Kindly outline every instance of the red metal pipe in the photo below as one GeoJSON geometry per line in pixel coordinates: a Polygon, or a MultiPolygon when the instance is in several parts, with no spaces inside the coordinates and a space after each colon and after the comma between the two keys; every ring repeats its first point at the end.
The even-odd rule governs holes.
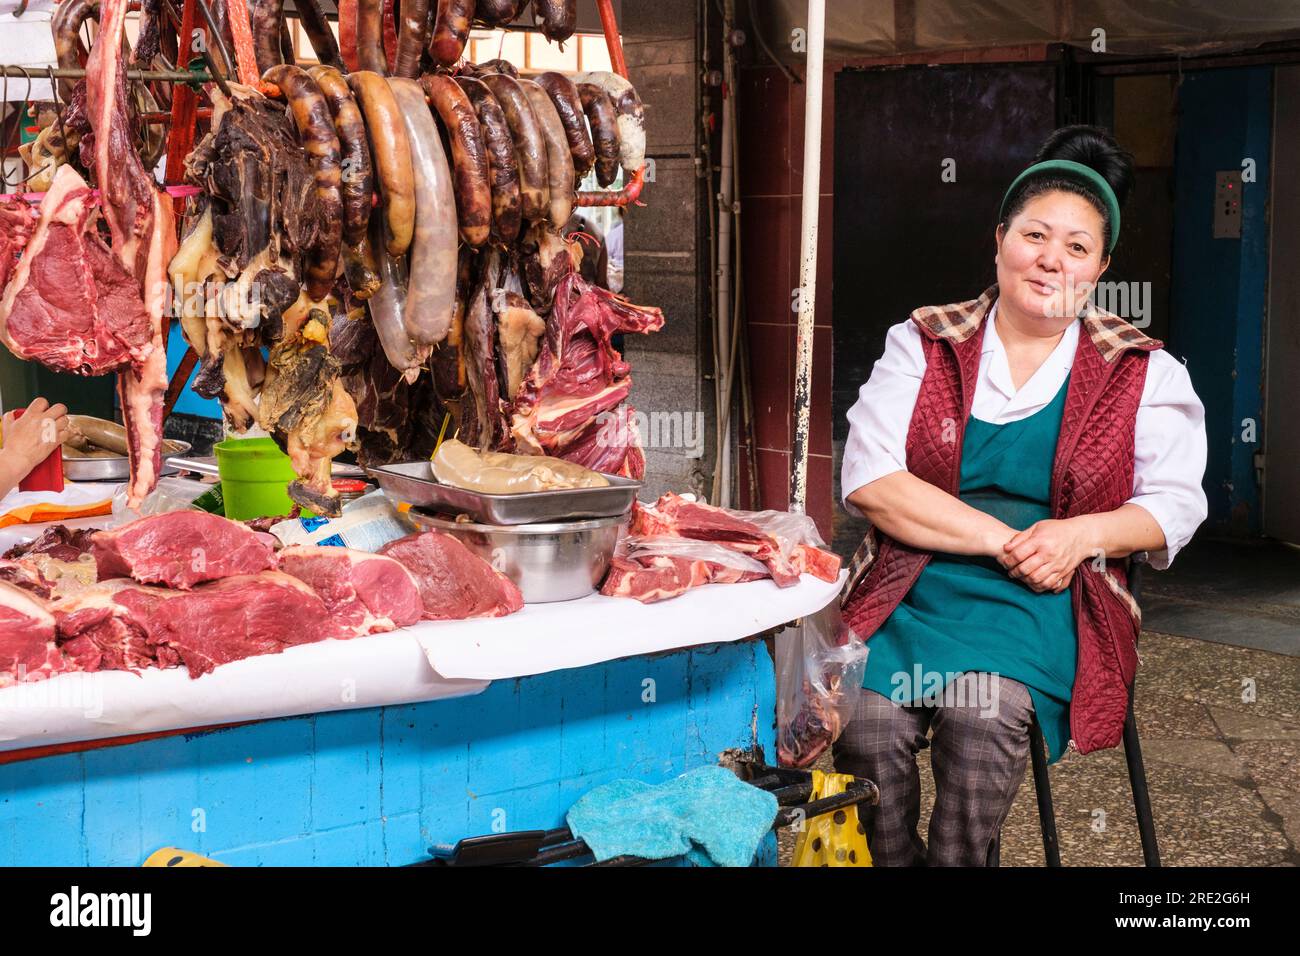
{"type": "Polygon", "coordinates": [[[260,78],[260,73],[257,68],[248,10],[244,0],[216,0],[227,4],[227,19],[229,23],[233,40],[239,83],[250,86],[255,86],[260,78]]]}
{"type": "Polygon", "coordinates": [[[634,174],[630,182],[619,192],[589,191],[579,193],[575,198],[575,205],[581,207],[604,206],[626,206],[637,201],[644,186],[645,165],[634,174]]]}
{"type": "Polygon", "coordinates": [[[628,71],[617,23],[611,0],[596,0],[609,53],[613,71],[628,79],[628,71]]]}
{"type": "Polygon", "coordinates": [[[175,372],[172,376],[164,398],[163,420],[165,421],[170,415],[198,361],[197,353],[191,345],[185,353],[175,372]]]}
{"type": "MultiPolygon", "coordinates": [[[[183,180],[184,162],[193,147],[196,130],[197,93],[186,84],[174,84],[172,92],[171,117],[164,182],[177,183],[183,180]]],[[[185,51],[191,48],[189,38],[193,37],[196,29],[203,29],[206,40],[206,28],[199,26],[199,15],[194,0],[184,0],[181,21],[181,28],[178,34],[178,49],[185,51]]],[[[173,203],[178,219],[184,208],[185,200],[181,198],[174,198],[173,203]]],[[[183,68],[183,64],[178,63],[178,68],[183,68]]]]}
{"type": "Polygon", "coordinates": [[[66,754],[126,745],[166,737],[201,733],[243,726],[258,721],[243,721],[230,723],[144,733],[86,741],[82,741],[51,745],[45,745],[0,752],[0,765],[66,754]]]}

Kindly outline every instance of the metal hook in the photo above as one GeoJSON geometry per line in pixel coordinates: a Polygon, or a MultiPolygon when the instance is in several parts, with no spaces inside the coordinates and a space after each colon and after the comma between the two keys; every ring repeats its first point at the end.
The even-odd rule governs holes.
{"type": "MultiPolygon", "coordinates": [[[[8,76],[6,72],[0,80],[0,108],[7,112],[9,108],[8,89],[8,76]]],[[[10,186],[4,164],[0,161],[0,192],[7,194],[10,186]]],[[[15,121],[21,124],[21,109],[14,109],[15,121]]],[[[18,136],[21,140],[21,131],[18,136]]]]}
{"type": "Polygon", "coordinates": [[[54,76],[54,67],[50,64],[47,68],[49,73],[56,112],[56,122],[58,123],[59,131],[65,149],[66,149],[68,140],[64,120],[64,112],[60,105],[60,91],[54,76]]]}
{"type": "MultiPolygon", "coordinates": [[[[24,107],[15,111],[15,119],[21,131],[23,110],[31,100],[31,91],[32,77],[25,66],[16,66],[22,72],[27,82],[24,96],[21,101],[24,107]]],[[[0,179],[3,183],[5,188],[13,187],[15,191],[32,176],[20,176],[17,180],[10,182],[6,174],[1,173],[4,167],[0,167],[0,179]]],[[[8,103],[8,77],[6,72],[4,83],[3,102],[8,103]]]]}
{"type": "Polygon", "coordinates": [[[32,77],[26,66],[19,65],[17,69],[21,70],[26,81],[25,94],[23,100],[25,102],[29,101],[31,97],[31,93],[32,77]]]}

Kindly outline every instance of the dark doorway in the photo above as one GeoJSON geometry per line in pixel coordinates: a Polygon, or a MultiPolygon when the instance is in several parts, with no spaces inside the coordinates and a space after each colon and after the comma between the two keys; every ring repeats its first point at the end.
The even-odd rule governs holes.
{"type": "MultiPolygon", "coordinates": [[[[1028,65],[927,67],[840,72],[835,85],[833,380],[834,501],[840,501],[839,469],[848,428],[845,416],[883,349],[886,332],[918,306],[954,302],[975,297],[995,281],[993,233],[1002,192],[1056,125],[1056,66],[1050,63],[1028,65]]],[[[852,553],[865,531],[866,523],[847,514],[836,504],[833,548],[844,556],[852,553]]]]}

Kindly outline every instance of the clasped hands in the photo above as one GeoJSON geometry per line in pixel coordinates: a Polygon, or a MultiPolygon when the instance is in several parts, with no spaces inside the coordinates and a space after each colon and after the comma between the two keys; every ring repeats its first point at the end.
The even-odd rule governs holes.
{"type": "Polygon", "coordinates": [[[1086,521],[1082,518],[1041,520],[1018,532],[1007,528],[1013,534],[1007,539],[1004,533],[991,535],[989,552],[1012,577],[1038,593],[1059,593],[1069,587],[1078,565],[1099,552],[1089,540],[1086,521]]]}

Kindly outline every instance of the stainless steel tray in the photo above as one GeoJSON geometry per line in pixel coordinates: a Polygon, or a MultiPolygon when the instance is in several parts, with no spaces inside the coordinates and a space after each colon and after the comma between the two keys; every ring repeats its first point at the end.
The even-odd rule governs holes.
{"type": "Polygon", "coordinates": [[[631,507],[642,484],[639,480],[605,474],[610,483],[607,487],[496,495],[465,490],[441,483],[433,479],[429,461],[413,461],[369,469],[370,474],[390,498],[397,502],[454,515],[465,514],[482,523],[499,526],[542,523],[587,518],[616,517],[625,514],[631,507]]]}
{"type": "MultiPolygon", "coordinates": [[[[129,478],[129,460],[125,455],[99,458],[62,458],[64,479],[71,481],[108,481],[113,480],[124,481],[129,478]]],[[[182,455],[192,447],[190,443],[179,440],[166,439],[176,447],[176,453],[182,455]]],[[[164,456],[164,460],[161,475],[165,476],[175,474],[178,469],[171,464],[168,456],[164,456]]]]}
{"type": "Polygon", "coordinates": [[[526,604],[547,603],[582,598],[596,590],[608,570],[620,531],[627,518],[619,516],[577,521],[501,526],[457,521],[424,513],[414,508],[404,513],[404,518],[418,530],[438,530],[451,535],[517,584],[526,604]]]}

